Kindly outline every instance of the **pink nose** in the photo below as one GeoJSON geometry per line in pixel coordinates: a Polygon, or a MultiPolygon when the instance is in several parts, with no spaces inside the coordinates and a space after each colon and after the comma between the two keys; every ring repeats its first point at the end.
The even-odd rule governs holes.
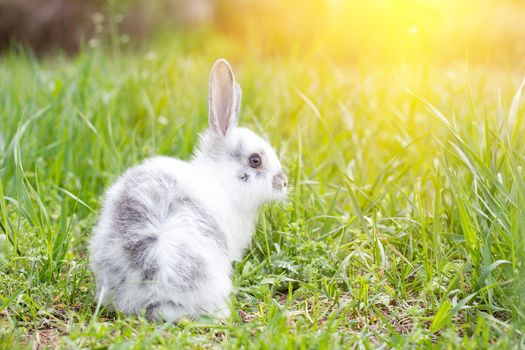
{"type": "Polygon", "coordinates": [[[274,189],[277,190],[283,190],[287,185],[287,178],[284,174],[283,172],[280,172],[274,176],[272,180],[272,184],[274,189]]]}

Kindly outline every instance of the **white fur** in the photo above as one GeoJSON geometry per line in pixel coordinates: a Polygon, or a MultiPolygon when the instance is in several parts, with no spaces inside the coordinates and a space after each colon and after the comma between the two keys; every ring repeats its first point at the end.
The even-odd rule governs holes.
{"type": "Polygon", "coordinates": [[[143,164],[129,170],[112,185],[105,195],[102,211],[91,242],[91,267],[96,277],[97,295],[103,304],[110,304],[127,314],[150,312],[147,316],[153,319],[177,320],[183,317],[196,317],[207,313],[228,316],[227,300],[231,290],[230,274],[232,261],[241,259],[253,233],[259,206],[266,202],[283,198],[286,193],[286,179],[282,173],[280,162],[270,145],[248,129],[236,127],[241,95],[227,61],[219,60],[215,64],[210,75],[210,128],[201,134],[199,146],[190,162],[167,157],[158,157],[146,160],[143,164]],[[254,169],[248,166],[247,155],[260,152],[263,160],[261,169],[254,169]],[[149,264],[155,267],[154,278],[146,278],[148,269],[149,264]],[[128,207],[141,213],[134,216],[135,211],[125,212],[128,207]],[[274,183],[278,176],[277,183],[283,186],[276,188],[274,183]],[[129,217],[129,226],[123,219],[129,217]],[[220,243],[223,233],[225,244],[220,243]],[[228,115],[215,115],[223,111],[228,115]],[[225,92],[216,89],[231,89],[225,92]],[[209,233],[217,231],[218,236],[209,233]]]}

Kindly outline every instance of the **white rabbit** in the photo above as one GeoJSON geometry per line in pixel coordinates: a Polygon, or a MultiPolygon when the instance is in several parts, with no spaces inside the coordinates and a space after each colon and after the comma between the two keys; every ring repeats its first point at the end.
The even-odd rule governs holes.
{"type": "Polygon", "coordinates": [[[224,318],[229,315],[227,300],[231,290],[231,262],[242,258],[243,251],[249,243],[256,223],[258,206],[266,202],[282,199],[286,196],[287,180],[277,156],[270,145],[250,130],[236,126],[241,102],[241,91],[226,60],[220,59],[213,65],[209,79],[209,128],[200,135],[198,148],[189,162],[167,157],[156,157],[126,171],[106,192],[100,219],[95,227],[90,247],[90,263],[96,279],[97,297],[104,304],[111,304],[126,314],[145,314],[148,319],[174,321],[184,317],[195,318],[204,314],[214,314],[224,318]]]}

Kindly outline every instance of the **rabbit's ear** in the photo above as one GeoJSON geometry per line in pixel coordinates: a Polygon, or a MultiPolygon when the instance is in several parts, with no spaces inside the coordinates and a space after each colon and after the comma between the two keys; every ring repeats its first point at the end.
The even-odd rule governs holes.
{"type": "Polygon", "coordinates": [[[211,70],[209,81],[209,124],[212,129],[221,136],[225,136],[228,131],[236,125],[237,118],[240,109],[241,95],[241,90],[239,85],[235,82],[233,73],[227,61],[223,59],[219,59],[214,64],[211,70]]]}

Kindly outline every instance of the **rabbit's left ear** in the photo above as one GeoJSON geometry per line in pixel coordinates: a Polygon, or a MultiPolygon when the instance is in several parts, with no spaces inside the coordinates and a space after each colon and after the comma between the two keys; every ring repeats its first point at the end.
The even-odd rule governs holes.
{"type": "Polygon", "coordinates": [[[225,136],[227,132],[235,126],[240,109],[241,97],[241,90],[239,85],[235,82],[233,73],[230,66],[227,61],[223,59],[219,59],[214,64],[211,70],[209,81],[209,124],[212,129],[221,136],[225,136]]]}

